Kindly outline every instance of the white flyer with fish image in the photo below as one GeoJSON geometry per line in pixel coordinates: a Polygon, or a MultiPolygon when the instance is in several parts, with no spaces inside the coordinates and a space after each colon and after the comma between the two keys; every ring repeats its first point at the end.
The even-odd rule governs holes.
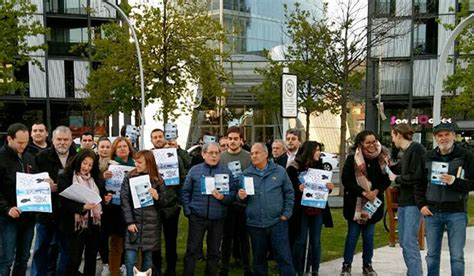
{"type": "Polygon", "coordinates": [[[232,161],[227,164],[229,169],[232,173],[233,177],[236,179],[240,178],[240,177],[242,174],[241,164],[239,160],[235,160],[237,161],[232,161]]]}
{"type": "Polygon", "coordinates": [[[301,203],[301,205],[311,207],[317,208],[324,209],[327,203],[329,192],[329,190],[326,186],[327,183],[331,182],[332,176],[332,172],[330,171],[315,169],[310,168],[302,177],[304,181],[304,188],[301,203]]]}
{"type": "Polygon", "coordinates": [[[50,213],[52,212],[51,191],[49,183],[44,180],[49,179],[49,174],[45,172],[37,174],[28,174],[17,172],[16,175],[16,189],[17,207],[23,212],[41,212],[50,213]]]}
{"type": "Polygon", "coordinates": [[[440,180],[440,176],[443,174],[447,174],[449,169],[449,163],[445,162],[432,162],[431,173],[431,184],[438,185],[446,185],[446,183],[440,180]]]}
{"type": "Polygon", "coordinates": [[[153,199],[149,191],[151,184],[149,175],[143,175],[141,176],[133,177],[129,179],[130,188],[133,204],[135,209],[142,208],[150,206],[154,204],[153,199]]]}
{"type": "Polygon", "coordinates": [[[215,187],[218,192],[222,194],[229,194],[230,190],[229,181],[229,175],[227,174],[215,174],[215,187]]]}
{"type": "Polygon", "coordinates": [[[105,188],[107,192],[111,192],[112,194],[112,199],[111,203],[114,205],[120,205],[121,203],[120,195],[121,187],[124,178],[128,172],[134,169],[135,168],[131,166],[117,165],[110,165],[108,169],[112,174],[112,178],[106,180],[105,183],[105,188]]]}
{"type": "Polygon", "coordinates": [[[179,185],[180,180],[179,177],[179,168],[178,157],[176,148],[165,148],[161,149],[154,149],[153,152],[158,168],[159,172],[162,177],[164,181],[166,186],[179,185]]]}

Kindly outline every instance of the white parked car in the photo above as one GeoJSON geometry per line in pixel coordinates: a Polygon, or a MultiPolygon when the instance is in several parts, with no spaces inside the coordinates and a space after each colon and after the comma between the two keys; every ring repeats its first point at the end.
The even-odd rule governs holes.
{"type": "Polygon", "coordinates": [[[329,171],[334,170],[339,170],[339,156],[335,154],[325,152],[321,152],[321,156],[323,164],[323,167],[324,169],[329,171]]]}

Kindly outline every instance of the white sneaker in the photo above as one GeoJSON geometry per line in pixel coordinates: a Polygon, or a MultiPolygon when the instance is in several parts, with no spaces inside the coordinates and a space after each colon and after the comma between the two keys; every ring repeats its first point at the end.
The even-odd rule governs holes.
{"type": "Polygon", "coordinates": [[[109,268],[108,264],[104,264],[103,263],[102,268],[101,276],[109,276],[110,274],[109,268]]]}

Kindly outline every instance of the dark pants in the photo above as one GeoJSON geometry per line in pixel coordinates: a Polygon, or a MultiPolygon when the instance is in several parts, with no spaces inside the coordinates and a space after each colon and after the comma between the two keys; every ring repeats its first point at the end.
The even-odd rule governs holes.
{"type": "Polygon", "coordinates": [[[250,263],[249,259],[250,253],[250,246],[249,239],[246,226],[246,218],[245,209],[237,206],[230,206],[227,211],[227,215],[224,224],[224,231],[222,245],[221,273],[227,274],[229,270],[229,264],[231,255],[233,248],[238,247],[237,249],[242,260],[242,267],[244,271],[250,271],[250,263]]]}
{"type": "Polygon", "coordinates": [[[207,230],[207,247],[206,270],[206,275],[211,276],[218,275],[219,250],[223,235],[223,231],[224,219],[218,220],[210,220],[191,214],[188,219],[189,221],[188,236],[186,252],[184,259],[184,268],[183,275],[188,276],[194,275],[196,262],[202,250],[202,243],[207,230]]]}
{"type": "Polygon", "coordinates": [[[58,258],[58,246],[56,242],[57,229],[57,225],[53,223],[36,223],[36,234],[34,251],[32,261],[31,272],[30,276],[42,275],[46,275],[48,272],[53,271],[55,272],[57,266],[64,266],[64,264],[56,262],[58,258]]]}
{"type": "MultiPolygon", "coordinates": [[[[166,218],[163,214],[161,217],[162,221],[165,244],[166,271],[168,275],[175,275],[177,259],[177,244],[178,228],[180,212],[180,207],[172,217],[166,218]]],[[[162,261],[161,250],[153,252],[153,265],[157,271],[161,271],[162,267],[162,261]]]]}
{"type": "Polygon", "coordinates": [[[27,263],[30,256],[30,250],[34,233],[34,220],[28,221],[24,221],[17,223],[18,219],[14,220],[9,218],[4,215],[0,215],[0,275],[10,275],[11,267],[13,264],[13,271],[12,275],[17,275],[19,276],[26,275],[27,263]]]}
{"type": "Polygon", "coordinates": [[[268,275],[268,271],[267,254],[269,245],[268,238],[270,239],[275,259],[277,263],[279,271],[281,276],[293,276],[296,274],[292,263],[291,251],[289,247],[288,232],[288,221],[281,221],[276,224],[265,228],[248,227],[248,232],[251,240],[253,255],[254,275],[259,276],[264,276],[268,275]]]}
{"type": "Polygon", "coordinates": [[[58,267],[57,275],[65,275],[70,276],[77,275],[77,272],[81,264],[83,253],[84,255],[84,268],[83,275],[95,275],[96,269],[96,262],[98,250],[99,248],[100,232],[99,226],[94,225],[86,229],[72,233],[64,233],[58,230],[58,238],[60,249],[60,262],[66,262],[66,266],[62,272],[58,267]],[[67,256],[67,260],[61,260],[62,256],[67,256]]]}
{"type": "Polygon", "coordinates": [[[109,233],[107,229],[101,225],[99,243],[99,253],[101,258],[102,264],[108,264],[109,260],[109,233]]]}

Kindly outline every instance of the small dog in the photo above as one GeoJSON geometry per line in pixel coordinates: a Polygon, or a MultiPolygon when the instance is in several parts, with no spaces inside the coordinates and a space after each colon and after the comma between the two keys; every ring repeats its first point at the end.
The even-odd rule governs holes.
{"type": "Polygon", "coordinates": [[[133,267],[133,275],[138,276],[152,276],[152,270],[151,268],[144,272],[140,272],[136,267],[133,267]]]}

